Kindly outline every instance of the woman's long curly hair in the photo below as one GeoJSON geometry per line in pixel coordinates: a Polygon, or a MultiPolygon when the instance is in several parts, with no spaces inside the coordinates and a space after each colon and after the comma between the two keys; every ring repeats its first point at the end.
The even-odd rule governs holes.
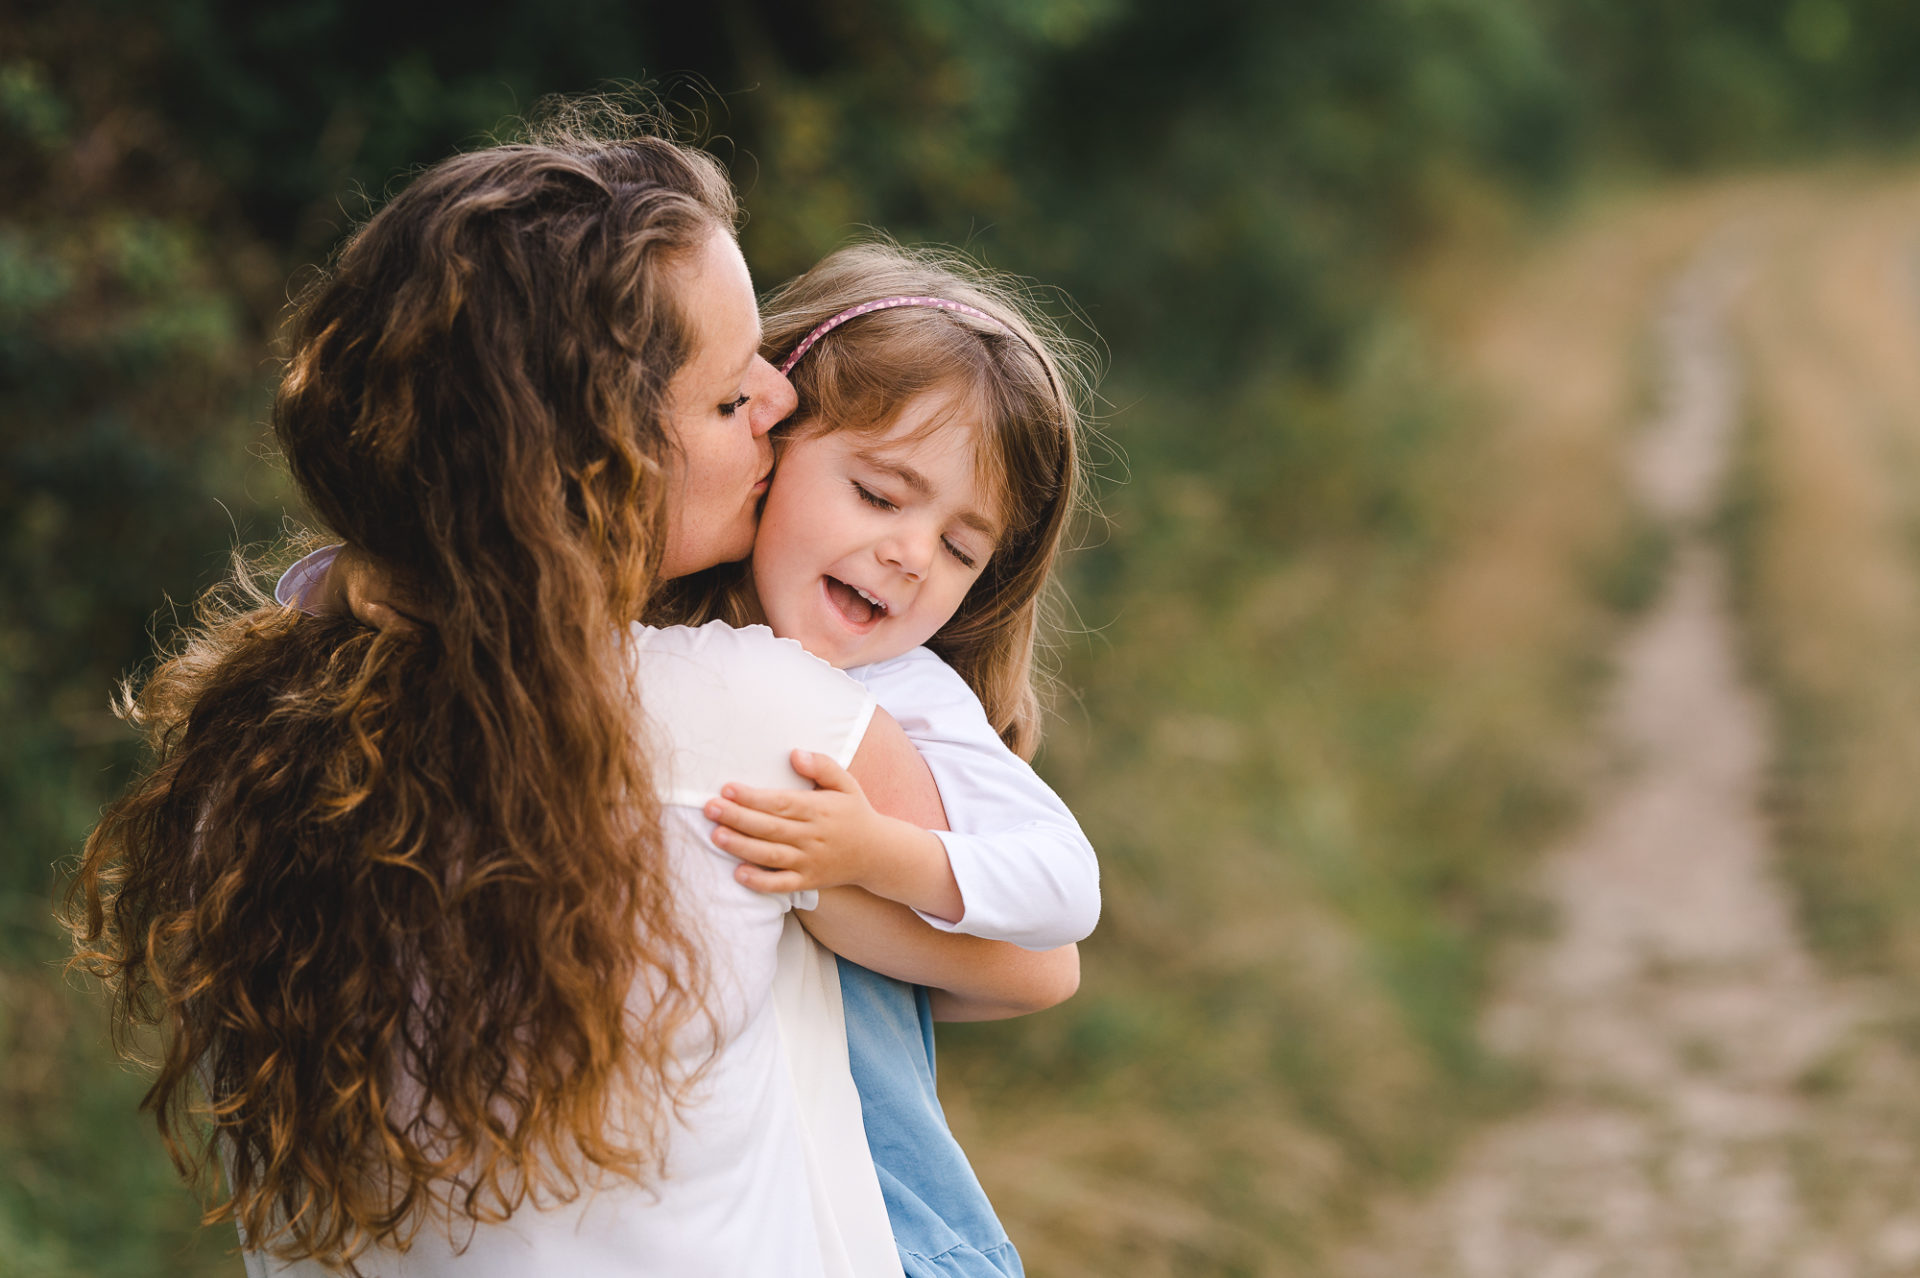
{"type": "Polygon", "coordinates": [[[522,1203],[570,1200],[607,1172],[644,1181],[658,1174],[663,1127],[692,1080],[672,1049],[713,1040],[699,949],[674,900],[622,637],[654,593],[665,538],[668,381],[690,356],[694,333],[676,292],[680,263],[737,217],[731,185],[710,157],[657,137],[599,141],[563,116],[519,143],[456,156],[424,172],[359,231],[297,308],[273,428],[318,519],[382,567],[429,621],[402,634],[274,606],[241,574],[201,603],[200,624],[123,702],[151,744],[152,766],[106,814],[86,845],[69,906],[81,961],[110,982],[122,1041],[157,1032],[157,1077],[145,1100],[183,1173],[224,1170],[231,1192],[207,1217],[236,1219],[250,1247],[346,1266],[371,1243],[404,1248],[424,1223],[500,1220],[522,1203]]]}

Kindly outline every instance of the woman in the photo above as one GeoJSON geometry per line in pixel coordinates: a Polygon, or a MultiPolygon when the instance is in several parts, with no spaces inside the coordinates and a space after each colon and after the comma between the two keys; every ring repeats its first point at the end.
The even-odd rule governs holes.
{"type": "MultiPolygon", "coordinates": [[[[559,123],[525,144],[454,157],[425,173],[359,232],[298,312],[274,427],[311,509],[392,581],[422,621],[382,632],[241,596],[203,608],[203,625],[128,707],[150,734],[156,762],[94,831],[76,886],[81,953],[114,984],[120,1025],[160,1028],[161,1068],[146,1100],[184,1171],[222,1160],[251,1267],[408,1273],[819,1273],[843,1257],[814,1227],[789,1083],[770,1063],[767,993],[786,903],[741,889],[685,801],[712,778],[797,782],[783,762],[794,746],[840,755],[883,809],[937,825],[938,797],[901,733],[840,676],[757,631],[628,630],[680,580],[746,554],[771,460],[765,432],[793,406],[785,381],[761,360],[752,286],[733,240],[734,196],[710,158],[658,139],[601,143],[559,123]]],[[[1027,1011],[1070,992],[1074,960],[933,933],[903,910],[842,890],[819,904],[867,965],[944,989],[949,1016],[1027,1011]]]]}

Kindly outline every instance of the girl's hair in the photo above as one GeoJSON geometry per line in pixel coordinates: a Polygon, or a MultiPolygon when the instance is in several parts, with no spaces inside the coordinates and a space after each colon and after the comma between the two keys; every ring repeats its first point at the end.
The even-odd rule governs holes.
{"type": "Polygon", "coordinates": [[[833,431],[885,432],[909,403],[927,391],[949,394],[952,411],[938,415],[930,429],[949,429],[951,421],[971,422],[979,433],[978,456],[987,490],[997,498],[1006,528],[980,576],[952,618],[928,643],[978,694],[994,727],[1015,752],[1030,758],[1040,741],[1041,717],[1036,688],[1036,653],[1046,627],[1051,577],[1081,495],[1084,373],[1078,352],[1015,279],[988,271],[954,250],[904,247],[883,240],[845,247],[770,295],[763,304],[763,352],[777,364],[822,321],[863,302],[891,296],[934,296],[969,305],[995,318],[997,324],[939,308],[901,307],[860,316],[831,331],[808,351],[789,373],[799,404],[783,431],[787,436],[833,431]]]}
{"type": "Polygon", "coordinates": [[[693,1080],[670,1048],[712,1028],[699,949],[675,903],[622,640],[653,594],[665,536],[668,382],[693,351],[679,274],[712,233],[731,233],[737,210],[729,181],[710,157],[657,137],[594,138],[578,105],[560,108],[524,142],[455,156],[425,171],[356,234],[297,307],[273,427],[313,513],[382,567],[428,622],[400,634],[272,606],[242,571],[201,603],[198,626],[122,704],[149,739],[153,765],[106,814],[88,842],[69,901],[81,961],[111,982],[118,1033],[158,1027],[158,1074],[145,1100],[183,1173],[198,1176],[222,1159],[232,1194],[207,1219],[236,1218],[249,1246],[341,1266],[373,1242],[403,1248],[427,1221],[501,1220],[523,1201],[567,1201],[606,1172],[644,1180],[657,1173],[663,1126],[693,1080]]]}

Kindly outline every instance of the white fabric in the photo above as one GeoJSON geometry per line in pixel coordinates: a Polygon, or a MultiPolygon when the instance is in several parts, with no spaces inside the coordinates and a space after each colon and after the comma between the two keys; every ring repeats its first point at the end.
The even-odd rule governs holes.
{"type": "Polygon", "coordinates": [[[284,606],[304,606],[308,595],[331,566],[343,545],[333,544],[309,553],[287,569],[277,581],[274,594],[277,602],[284,606]]]}
{"type": "Polygon", "coordinates": [[[793,641],[775,638],[766,626],[731,627],[716,621],[696,629],[635,627],[648,720],[667,726],[665,750],[655,760],[657,782],[666,802],[699,807],[729,781],[763,788],[810,789],[813,785],[791,769],[790,754],[796,747],[831,754],[842,767],[848,766],[869,722],[876,702],[869,694],[837,747],[827,751],[814,744],[827,714],[837,713],[848,690],[844,677],[793,641]],[[738,717],[708,713],[712,705],[751,706],[750,712],[738,717]]]}
{"type": "Polygon", "coordinates": [[[783,1047],[799,1101],[801,1135],[828,1274],[902,1276],[902,1268],[864,1127],[861,1099],[852,1077],[837,959],[788,914],[780,945],[773,997],[783,1047]]]}
{"type": "Polygon", "coordinates": [[[1043,950],[1077,942],[1093,932],[1101,908],[1096,854],[1069,809],[1037,774],[1002,742],[967,683],[934,653],[922,646],[899,657],[848,670],[900,724],[932,771],[952,830],[941,833],[964,903],[964,916],[954,923],[920,914],[933,927],[1043,950]]]}
{"type": "MultiPolygon", "coordinates": [[[[883,1267],[872,1263],[871,1219],[844,1228],[830,1210],[849,1195],[815,1185],[811,1168],[870,1183],[874,1201],[880,1194],[855,1104],[850,1129],[816,1130],[820,1110],[803,1120],[774,1011],[773,987],[790,901],[749,892],[732,879],[735,862],[712,845],[700,806],[727,779],[794,788],[804,783],[783,764],[787,750],[798,747],[850,760],[873,714],[874,699],[851,681],[761,626],[736,631],[716,623],[700,628],[635,629],[635,656],[650,740],[671,771],[663,824],[683,910],[707,941],[720,1046],[692,1104],[670,1134],[665,1178],[649,1189],[612,1179],[574,1203],[542,1209],[524,1207],[501,1225],[460,1224],[450,1242],[446,1222],[430,1222],[407,1252],[381,1251],[361,1257],[361,1272],[389,1278],[493,1278],[711,1275],[715,1278],[898,1278],[900,1271],[881,1208],[883,1267]]],[[[317,1278],[328,1272],[309,1261],[282,1266],[252,1252],[245,1257],[250,1278],[282,1273],[317,1278]]],[[[831,1024],[808,1026],[816,1034],[838,1033],[845,1090],[851,1093],[836,981],[831,1024]]],[[[832,1090],[832,1060],[808,1055],[807,1086],[832,1090]]],[[[705,1053],[688,1049],[681,1059],[697,1062],[705,1053]]]]}

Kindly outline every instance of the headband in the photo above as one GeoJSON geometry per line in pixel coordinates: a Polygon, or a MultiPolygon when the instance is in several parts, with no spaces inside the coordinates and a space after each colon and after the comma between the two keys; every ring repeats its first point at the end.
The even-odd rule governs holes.
{"type": "Polygon", "coordinates": [[[785,376],[821,338],[844,323],[861,316],[883,310],[905,307],[931,308],[963,314],[985,322],[1005,333],[1019,338],[1038,355],[1051,383],[1052,371],[1042,352],[1030,341],[1000,320],[976,307],[948,299],[928,296],[893,296],[861,303],[837,313],[816,327],[803,338],[779,367],[778,371],[785,376]]]}

